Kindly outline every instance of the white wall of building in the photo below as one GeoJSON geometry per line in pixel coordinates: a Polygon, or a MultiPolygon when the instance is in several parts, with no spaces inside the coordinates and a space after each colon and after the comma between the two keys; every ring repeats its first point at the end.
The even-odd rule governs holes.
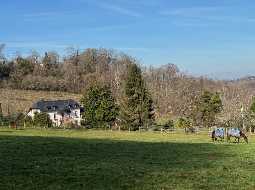
{"type": "Polygon", "coordinates": [[[42,112],[38,109],[31,109],[28,113],[27,115],[33,118],[34,118],[35,114],[35,113],[39,113],[42,112]]]}
{"type": "MultiPolygon", "coordinates": [[[[81,125],[81,114],[80,109],[71,109],[71,113],[70,114],[66,113],[63,115],[57,112],[48,112],[49,117],[53,123],[54,124],[57,126],[60,126],[63,122],[64,118],[67,118],[71,120],[74,124],[81,125]]],[[[38,109],[31,109],[28,113],[27,115],[33,118],[34,118],[35,114],[35,113],[39,113],[42,112],[38,109]]]]}

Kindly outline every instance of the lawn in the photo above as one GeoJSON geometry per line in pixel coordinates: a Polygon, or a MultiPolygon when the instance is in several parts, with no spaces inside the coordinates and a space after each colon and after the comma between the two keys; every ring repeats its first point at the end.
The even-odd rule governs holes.
{"type": "Polygon", "coordinates": [[[143,133],[127,132],[96,131],[58,130],[20,130],[0,129],[0,189],[50,189],[54,190],[67,189],[89,189],[102,190],[113,189],[146,189],[150,190],[155,189],[173,189],[177,190],[182,189],[239,189],[255,189],[255,141],[250,137],[250,144],[238,144],[222,142],[216,143],[212,143],[207,134],[192,135],[178,134],[143,133]]]}

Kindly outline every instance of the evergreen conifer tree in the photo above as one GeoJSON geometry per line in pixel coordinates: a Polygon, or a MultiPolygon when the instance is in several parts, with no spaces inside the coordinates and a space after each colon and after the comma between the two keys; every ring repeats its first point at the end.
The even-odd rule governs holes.
{"type": "Polygon", "coordinates": [[[154,120],[154,112],[153,101],[151,97],[151,96],[146,88],[142,75],[141,69],[135,64],[131,64],[129,67],[128,71],[128,75],[126,81],[124,89],[124,96],[121,107],[121,119],[123,124],[126,129],[137,130],[141,127],[146,127],[150,125],[154,120]]]}
{"type": "Polygon", "coordinates": [[[110,125],[115,121],[118,114],[118,107],[112,95],[110,88],[107,86],[93,85],[95,86],[91,86],[86,95],[84,95],[81,101],[82,105],[84,106],[85,112],[83,113],[83,117],[85,121],[85,123],[90,125],[93,127],[105,127],[110,125]]]}
{"type": "Polygon", "coordinates": [[[199,103],[198,101],[195,113],[199,115],[201,121],[203,126],[208,127],[209,127],[213,126],[216,118],[216,115],[222,111],[223,110],[223,106],[222,101],[220,97],[219,93],[213,93],[208,91],[204,91],[200,98],[199,103]]]}

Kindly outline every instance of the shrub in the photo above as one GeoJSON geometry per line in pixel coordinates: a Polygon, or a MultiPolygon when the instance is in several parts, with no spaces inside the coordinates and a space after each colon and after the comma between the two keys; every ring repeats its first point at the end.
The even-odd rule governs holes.
{"type": "Polygon", "coordinates": [[[189,128],[193,127],[192,126],[192,124],[190,120],[186,118],[179,118],[175,123],[175,127],[178,128],[184,129],[189,128]]]}
{"type": "Polygon", "coordinates": [[[167,121],[164,125],[164,127],[165,129],[174,128],[174,121],[170,119],[170,120],[167,121]]]}
{"type": "Polygon", "coordinates": [[[33,127],[34,125],[34,123],[32,117],[28,116],[27,115],[24,119],[24,126],[27,127],[33,127]]]}
{"type": "Polygon", "coordinates": [[[3,116],[4,115],[0,115],[0,126],[4,127],[2,126],[8,126],[10,122],[9,122],[8,118],[3,116]]]}
{"type": "Polygon", "coordinates": [[[34,117],[34,125],[38,127],[52,127],[52,121],[50,119],[48,114],[46,113],[40,112],[42,113],[36,113],[34,117]]]}

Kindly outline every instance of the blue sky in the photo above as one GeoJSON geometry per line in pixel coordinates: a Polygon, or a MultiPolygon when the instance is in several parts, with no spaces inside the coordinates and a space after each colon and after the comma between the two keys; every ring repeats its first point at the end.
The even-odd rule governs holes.
{"type": "Polygon", "coordinates": [[[159,66],[168,63],[175,63],[184,71],[197,75],[205,75],[216,78],[235,78],[250,75],[255,75],[255,1],[251,0],[71,0],[7,0],[0,0],[0,43],[6,43],[5,53],[10,57],[16,53],[27,54],[34,49],[39,51],[54,50],[64,52],[70,46],[81,49],[92,47],[112,48],[129,54],[136,57],[142,64],[159,66]]]}

